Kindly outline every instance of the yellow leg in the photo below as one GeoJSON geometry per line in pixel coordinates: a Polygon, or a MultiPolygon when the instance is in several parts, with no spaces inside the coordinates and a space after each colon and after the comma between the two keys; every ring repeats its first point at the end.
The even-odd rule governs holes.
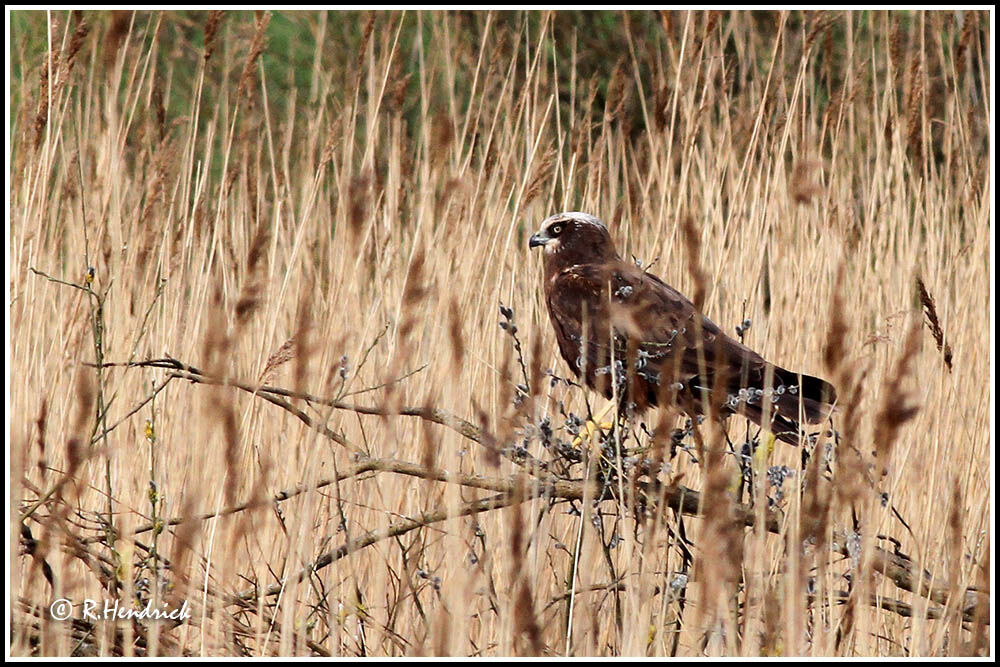
{"type": "Polygon", "coordinates": [[[593,419],[588,419],[581,431],[572,441],[573,447],[579,447],[585,440],[590,440],[598,430],[603,431],[612,428],[613,423],[608,421],[602,421],[605,417],[616,405],[615,401],[611,400],[599,412],[593,419]]]}
{"type": "MultiPolygon", "coordinates": [[[[755,477],[759,480],[763,480],[767,469],[767,465],[773,452],[776,439],[774,435],[768,431],[762,431],[761,436],[763,441],[759,444],[752,457],[752,467],[755,477]]],[[[740,482],[742,478],[742,465],[733,475],[728,486],[728,492],[735,494],[739,488],[740,482]]]]}

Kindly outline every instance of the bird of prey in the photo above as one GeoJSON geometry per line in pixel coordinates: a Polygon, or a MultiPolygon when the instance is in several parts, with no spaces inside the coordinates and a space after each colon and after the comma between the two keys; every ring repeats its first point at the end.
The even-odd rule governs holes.
{"type": "Polygon", "coordinates": [[[710,406],[721,419],[739,413],[772,432],[776,438],[797,445],[803,435],[801,423],[819,424],[830,416],[837,395],[833,386],[820,378],[796,373],[770,363],[748,347],[730,337],[704,315],[684,296],[655,276],[620,258],[606,226],[597,217],[581,212],[564,212],[545,218],[539,231],[530,237],[529,248],[544,248],[544,290],[547,307],[562,355],[575,375],[591,388],[638,413],[650,406],[674,404],[692,416],[708,414],[710,406]]]}

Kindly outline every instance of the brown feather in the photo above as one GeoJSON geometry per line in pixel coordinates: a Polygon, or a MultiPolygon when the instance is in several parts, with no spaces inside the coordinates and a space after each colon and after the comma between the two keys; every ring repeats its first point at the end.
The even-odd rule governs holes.
{"type": "Polygon", "coordinates": [[[670,402],[690,407],[699,414],[706,413],[705,400],[714,401],[717,413],[724,418],[737,412],[760,424],[769,413],[771,431],[782,440],[798,445],[801,421],[817,425],[830,416],[837,395],[832,385],[816,377],[797,374],[767,362],[754,351],[726,335],[717,325],[700,313],[685,296],[653,275],[620,258],[604,225],[586,214],[568,213],[550,217],[543,224],[543,231],[532,237],[532,245],[545,245],[545,299],[561,353],[575,375],[607,398],[614,396],[612,361],[618,369],[620,398],[631,403],[636,411],[670,402]]]}

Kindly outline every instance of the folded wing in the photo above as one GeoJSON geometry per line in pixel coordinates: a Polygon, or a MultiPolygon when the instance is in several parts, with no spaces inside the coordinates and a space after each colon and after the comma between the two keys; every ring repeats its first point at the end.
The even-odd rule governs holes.
{"type": "Polygon", "coordinates": [[[686,297],[656,277],[626,262],[616,261],[603,264],[575,265],[552,277],[545,294],[562,355],[578,378],[585,376],[586,384],[609,398],[615,393],[611,378],[619,377],[618,394],[626,394],[638,410],[671,401],[694,407],[700,413],[708,412],[703,404],[707,396],[723,414],[739,413],[760,424],[768,418],[772,432],[782,439],[797,445],[802,421],[814,424],[824,421],[831,413],[836,396],[833,386],[817,377],[795,373],[769,363],[746,346],[726,335],[716,324],[702,315],[686,297]]]}

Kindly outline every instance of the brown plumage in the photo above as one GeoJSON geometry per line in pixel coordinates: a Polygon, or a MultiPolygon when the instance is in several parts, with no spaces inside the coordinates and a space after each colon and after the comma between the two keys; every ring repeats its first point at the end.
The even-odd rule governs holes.
{"type": "Polygon", "coordinates": [[[616,394],[612,376],[618,376],[618,397],[639,413],[650,406],[676,404],[689,413],[704,414],[706,396],[715,406],[722,419],[738,412],[760,425],[767,419],[776,438],[798,445],[802,423],[819,424],[831,414],[836,397],[835,387],[821,379],[790,371],[769,363],[751,349],[726,335],[717,325],[702,315],[686,297],[653,275],[619,257],[606,226],[598,219],[585,213],[567,212],[546,218],[540,231],[531,237],[529,247],[544,247],[545,300],[563,358],[577,377],[585,376],[585,384],[610,399],[616,394]]]}

